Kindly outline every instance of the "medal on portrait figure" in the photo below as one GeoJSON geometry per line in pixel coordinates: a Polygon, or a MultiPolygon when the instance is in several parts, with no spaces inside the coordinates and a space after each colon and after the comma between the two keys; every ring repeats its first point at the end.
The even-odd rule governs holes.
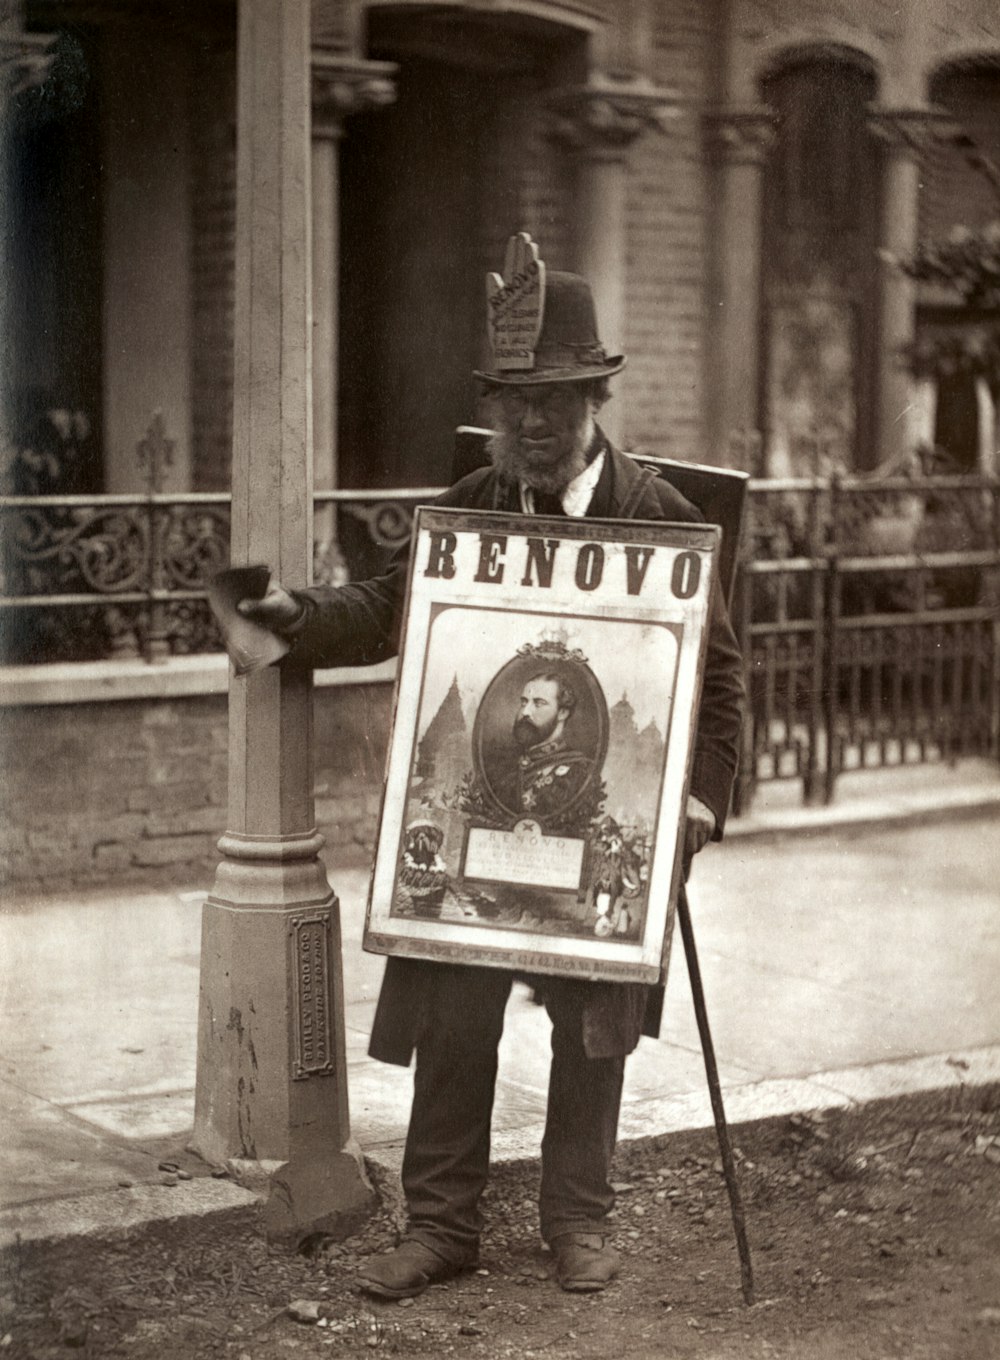
{"type": "Polygon", "coordinates": [[[374,952],[613,980],[656,983],[665,973],[673,907],[681,879],[684,813],[720,534],[715,526],[541,517],[429,507],[417,511],[387,773],[363,945],[374,952]]]}

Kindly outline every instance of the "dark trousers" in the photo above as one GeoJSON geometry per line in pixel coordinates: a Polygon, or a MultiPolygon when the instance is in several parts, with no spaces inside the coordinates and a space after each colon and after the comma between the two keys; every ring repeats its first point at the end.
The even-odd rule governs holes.
{"type": "MultiPolygon", "coordinates": [[[[483,1220],[478,1204],[488,1176],[491,1119],[497,1070],[497,1051],[513,974],[503,970],[442,965],[427,1024],[417,1044],[414,1094],[402,1172],[412,1236],[451,1262],[462,1263],[474,1258],[483,1220]]],[[[552,1025],[552,1055],[545,1131],[542,1143],[540,1222],[542,1236],[548,1241],[565,1232],[599,1232],[615,1198],[608,1179],[616,1140],[625,1057],[589,1059],[584,1052],[582,1018],[589,983],[569,979],[545,978],[544,1000],[552,1025]]]]}

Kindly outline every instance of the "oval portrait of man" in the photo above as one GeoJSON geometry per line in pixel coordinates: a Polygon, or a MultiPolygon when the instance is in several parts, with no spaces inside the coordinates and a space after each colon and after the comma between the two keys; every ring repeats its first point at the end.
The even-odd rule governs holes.
{"type": "Polygon", "coordinates": [[[575,807],[582,806],[598,787],[608,744],[608,712],[606,700],[597,678],[585,661],[521,653],[504,665],[488,685],[477,712],[473,732],[473,757],[478,779],[499,810],[515,820],[530,819],[542,826],[556,818],[563,826],[575,807]]]}

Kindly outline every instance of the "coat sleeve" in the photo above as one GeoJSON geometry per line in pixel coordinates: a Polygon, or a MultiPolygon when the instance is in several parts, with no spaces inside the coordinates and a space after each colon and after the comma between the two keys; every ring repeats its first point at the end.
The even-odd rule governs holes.
{"type": "Polygon", "coordinates": [[[299,664],[312,667],[352,666],[373,664],[397,655],[410,550],[408,545],[396,553],[386,574],[340,587],[314,587],[292,593],[306,611],[292,638],[291,656],[299,664]]]}
{"type": "MultiPolygon", "coordinates": [[[[313,667],[360,666],[378,663],[396,655],[399,647],[411,547],[408,543],[397,551],[385,573],[367,580],[338,587],[319,586],[292,592],[304,609],[304,615],[291,637],[293,659],[301,665],[313,667]]],[[[490,503],[492,481],[488,469],[481,469],[469,475],[438,497],[434,504],[444,506],[480,506],[485,509],[490,503]]]]}
{"type": "Polygon", "coordinates": [[[690,792],[710,808],[716,817],[715,839],[720,840],[728,811],[739,752],[739,741],[745,696],[741,654],[719,587],[713,592],[705,668],[691,773],[690,792]]]}

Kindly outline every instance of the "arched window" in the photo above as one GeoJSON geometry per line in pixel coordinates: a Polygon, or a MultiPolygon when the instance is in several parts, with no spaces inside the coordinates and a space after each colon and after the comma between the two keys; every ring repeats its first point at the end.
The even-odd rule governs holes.
{"type": "Polygon", "coordinates": [[[779,114],[778,137],[765,174],[762,279],[764,293],[763,416],[769,472],[778,474],[807,471],[817,448],[823,460],[843,466],[867,466],[874,462],[872,392],[875,352],[877,231],[879,218],[877,153],[867,127],[868,108],[878,92],[874,71],[856,55],[827,48],[793,56],[763,81],[762,99],[779,114]]]}

